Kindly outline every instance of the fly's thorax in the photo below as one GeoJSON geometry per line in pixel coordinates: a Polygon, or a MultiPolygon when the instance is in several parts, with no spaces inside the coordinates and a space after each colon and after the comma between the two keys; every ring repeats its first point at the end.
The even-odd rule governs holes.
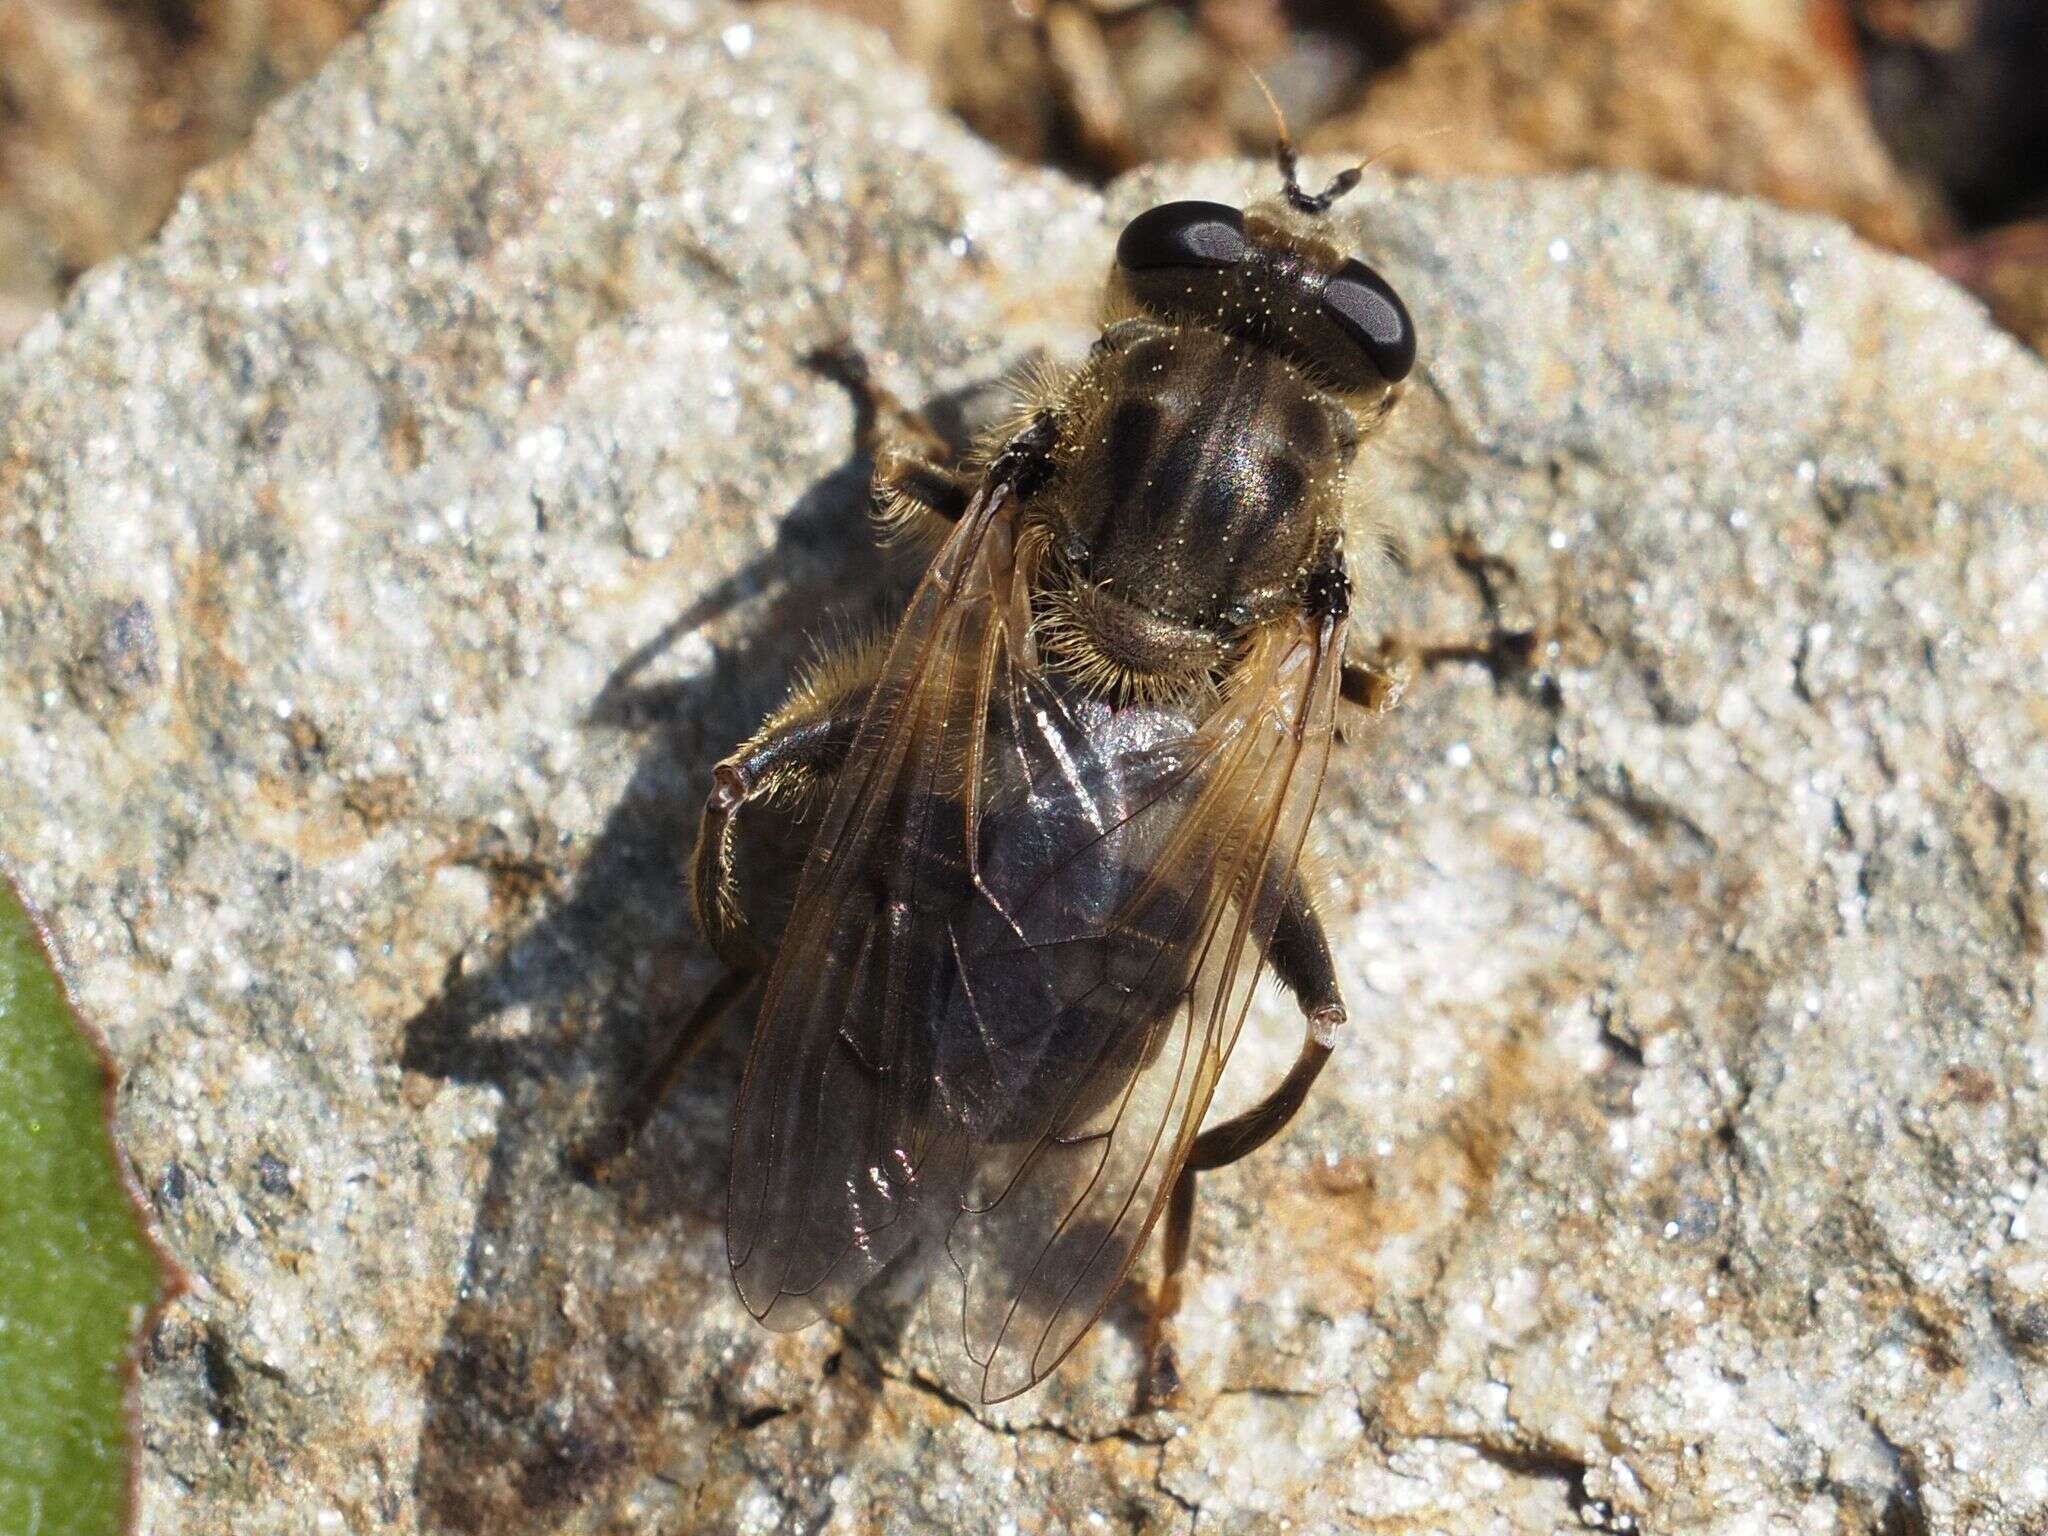
{"type": "Polygon", "coordinates": [[[1060,447],[1051,477],[1031,506],[1048,551],[1041,588],[1042,640],[1054,661],[1079,678],[1126,697],[1160,697],[1213,677],[1248,633],[1298,608],[1304,575],[1342,528],[1346,473],[1360,441],[1347,408],[1301,369],[1273,351],[1216,330],[1137,319],[1112,326],[1058,404],[1060,447]]]}

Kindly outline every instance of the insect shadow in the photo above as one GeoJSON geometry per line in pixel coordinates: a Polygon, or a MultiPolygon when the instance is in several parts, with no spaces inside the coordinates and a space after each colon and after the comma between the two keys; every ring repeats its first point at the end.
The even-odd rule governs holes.
{"type": "MultiPolygon", "coordinates": [[[[423,1530],[515,1536],[548,1531],[662,1473],[664,1456],[676,1456],[675,1412],[744,1432],[763,1422],[759,1406],[731,1400],[712,1366],[676,1355],[704,1298],[726,1285],[723,1224],[729,1119],[744,1061],[746,1008],[737,1010],[697,1059],[633,1149],[599,1183],[573,1171],[572,1148],[622,1102],[674,1023],[719,973],[689,914],[686,865],[713,767],[781,698],[825,612],[862,620],[866,594],[880,607],[907,594],[917,572],[874,543],[866,512],[875,428],[872,397],[857,389],[859,449],[798,498],[769,549],[714,587],[618,664],[586,712],[588,730],[637,732],[645,741],[627,786],[565,884],[554,882],[550,858],[492,831],[445,857],[484,873],[510,932],[480,964],[452,963],[440,989],[403,1027],[402,1067],[422,1080],[496,1090],[495,1136],[456,1300],[429,1370],[413,1494],[423,1530]],[[765,593],[761,614],[715,648],[712,665],[689,678],[647,680],[679,638],[719,623],[765,593]]],[[[928,404],[927,419],[958,442],[986,410],[986,384],[928,404]]],[[[843,1376],[873,1374],[871,1358],[843,1376]]]]}

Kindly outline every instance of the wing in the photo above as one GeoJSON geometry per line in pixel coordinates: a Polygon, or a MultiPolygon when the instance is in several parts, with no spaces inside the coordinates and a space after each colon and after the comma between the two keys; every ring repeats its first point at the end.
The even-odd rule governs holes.
{"type": "Polygon", "coordinates": [[[756,1317],[774,1327],[799,1327],[850,1297],[954,1208],[969,1149],[961,1127],[948,1125],[935,1090],[937,1017],[952,961],[943,946],[947,922],[973,892],[966,850],[979,811],[965,787],[980,778],[989,690],[1003,637],[1028,629],[1013,550],[1014,515],[998,483],[978,494],[932,562],[905,612],[812,845],[766,988],[735,1115],[727,1221],[728,1258],[740,1295],[756,1317]]]}
{"type": "MultiPolygon", "coordinates": [[[[1016,675],[1017,709],[992,711],[992,732],[1008,715],[1037,729],[1020,732],[1063,770],[1035,778],[1033,823],[1056,847],[1030,843],[1015,874],[993,855],[1006,841],[989,838],[978,895],[988,941],[973,949],[961,941],[960,974],[986,996],[1030,1000],[1031,1020],[1018,1020],[1028,1045],[997,1034],[1010,1124],[972,1156],[958,1213],[949,1223],[932,1318],[958,1327],[951,1384],[969,1398],[995,1402],[1035,1386],[1081,1339],[1127,1276],[1189,1153],[1248,1007],[1281,908],[1291,889],[1332,740],[1343,644],[1342,625],[1300,625],[1266,635],[1238,673],[1230,696],[1189,735],[1104,751],[1095,735],[1063,740],[1071,719],[1045,706],[1043,679],[1016,675]],[[1094,821],[1099,832],[1068,839],[1065,828],[1094,821]]],[[[978,1086],[997,1076],[989,1063],[958,1069],[940,1076],[978,1086]]],[[[996,1031],[983,1029],[948,1036],[971,1049],[996,1031]]]]}
{"type": "Polygon", "coordinates": [[[914,595],[814,844],[768,985],[736,1117],[727,1244],[736,1282],[751,1311],[773,1326],[797,1326],[843,1301],[899,1257],[940,1255],[932,1316],[946,1319],[950,1379],[969,1398],[995,1402],[1035,1385],[1071,1350],[1125,1277],[1186,1156],[1240,1025],[1294,870],[1328,756],[1343,646],[1341,622],[1278,627],[1255,646],[1229,696],[1198,726],[1164,711],[1110,711],[1074,698],[1039,671],[1030,644],[1026,572],[1014,549],[1014,518],[999,487],[971,505],[914,595]]]}

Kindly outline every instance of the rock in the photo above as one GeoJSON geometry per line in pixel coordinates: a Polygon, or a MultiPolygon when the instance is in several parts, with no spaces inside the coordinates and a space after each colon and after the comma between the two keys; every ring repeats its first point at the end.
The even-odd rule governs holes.
{"type": "Polygon", "coordinates": [[[1052,0],[1023,7],[1009,0],[809,0],[813,6],[881,28],[897,52],[919,68],[942,103],[1011,156],[1104,178],[1151,160],[1212,158],[1271,143],[1273,121],[1262,78],[1300,132],[1346,105],[1372,67],[1412,40],[1411,26],[1446,26],[1460,0],[1442,0],[1431,15],[1380,16],[1334,8],[1311,18],[1274,0],[1204,0],[1200,6],[1155,5],[1149,0],[1052,0]]]}
{"type": "Polygon", "coordinates": [[[177,0],[165,5],[133,5],[124,0],[13,0],[0,19],[0,265],[0,348],[56,302],[75,273],[142,240],[157,228],[188,171],[241,142],[259,111],[282,90],[308,74],[376,0],[177,0]]]}
{"type": "MultiPolygon", "coordinates": [[[[1352,1027],[1300,1124],[1256,1159],[1205,1180],[1177,1414],[1134,1417],[1134,1308],[1118,1308],[1046,1390],[994,1412],[964,1412],[872,1332],[763,1333],[729,1292],[719,1220],[739,1032],[707,1051],[609,1187],[578,1182],[564,1160],[713,968],[684,913],[681,858],[710,766],[774,699],[828,609],[860,614],[895,572],[866,543],[850,402],[806,355],[850,341],[909,399],[956,395],[1038,352],[1076,353],[1119,221],[1161,195],[1241,196],[1269,173],[1225,164],[1090,192],[1007,165],[943,119],[870,36],[811,16],[617,0],[399,0],[229,161],[200,175],[157,244],[96,272],[0,366],[0,851],[56,926],[78,996],[126,1068],[117,1133],[194,1283],[144,1349],[141,1526],[150,1533],[1131,1529],[1864,1530],[2021,1533],[2048,1518],[2048,1373],[2041,1338],[2048,754],[2048,374],[1945,282],[1817,220],[1623,177],[1366,187],[1340,217],[1416,308],[1426,359],[1381,457],[1382,504],[1413,569],[1368,597],[1367,628],[1481,650],[1420,671],[1402,708],[1346,744],[1322,815],[1352,1027]]],[[[1256,1013],[1225,1087],[1235,1105],[1279,1071],[1299,1027],[1276,1002],[1256,1013]]]]}
{"type": "Polygon", "coordinates": [[[2048,355],[2048,217],[2011,225],[1959,242],[1937,254],[1936,268],[1965,285],[1987,304],[1996,320],[2039,352],[2048,355]]]}
{"type": "Polygon", "coordinates": [[[1758,196],[1843,218],[1868,237],[1899,250],[1919,251],[1928,241],[1933,210],[1898,173],[1871,125],[1854,70],[1827,47],[1809,6],[1784,0],[1517,0],[1474,16],[1375,81],[1358,110],[1321,127],[1309,140],[1319,150],[1372,154],[1389,170],[1433,174],[1514,174],[1585,167],[1637,169],[1679,182],[1758,196]]]}
{"type": "Polygon", "coordinates": [[[2032,0],[1827,0],[1851,35],[1873,117],[1880,133],[1910,171],[1937,184],[1965,227],[1979,230],[2038,213],[2048,184],[2048,105],[2038,86],[2048,62],[2048,14],[2032,0]]]}

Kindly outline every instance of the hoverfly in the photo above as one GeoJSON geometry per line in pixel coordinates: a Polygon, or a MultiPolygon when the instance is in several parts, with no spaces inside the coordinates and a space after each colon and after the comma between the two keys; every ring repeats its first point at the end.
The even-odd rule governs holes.
{"type": "Polygon", "coordinates": [[[1167,1336],[1189,1247],[1197,1177],[1267,1143],[1301,1107],[1346,1018],[1328,942],[1300,861],[1342,698],[1376,698],[1371,670],[1348,665],[1347,470],[1396,399],[1416,356],[1412,319],[1388,282],[1321,232],[1320,216],[1360,178],[1353,170],[1309,195],[1282,140],[1282,195],[1244,209],[1185,200],[1150,208],[1120,233],[1101,336],[1078,368],[1044,382],[1017,418],[959,466],[901,449],[877,454],[876,501],[892,519],[936,527],[942,539],[890,640],[832,655],[716,771],[691,869],[697,919],[729,969],[686,1033],[760,986],[760,1011],[734,1121],[727,1229],[730,1269],[747,1308],[770,1328],[796,1328],[839,1309],[886,1269],[922,1262],[962,1396],[995,1403],[1043,1381],[1101,1314],[1163,1214],[1165,1273],[1153,1301],[1145,1396],[1168,1396],[1179,1379],[1167,1336]],[[1202,1121],[1266,963],[1301,1006],[1306,1032],[1296,1064],[1257,1106],[1215,1127],[1202,1121]]]}

